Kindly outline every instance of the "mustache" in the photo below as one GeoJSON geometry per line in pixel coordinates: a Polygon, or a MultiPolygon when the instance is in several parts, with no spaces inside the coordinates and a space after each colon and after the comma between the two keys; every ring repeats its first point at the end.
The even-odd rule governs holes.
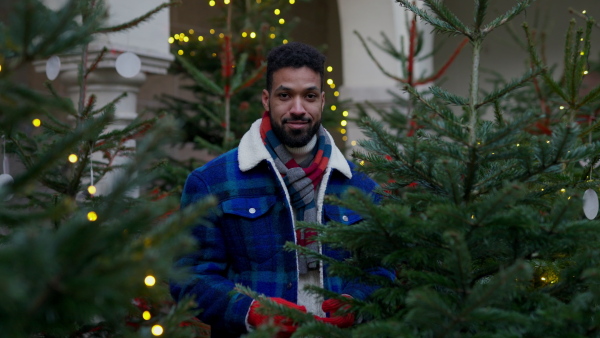
{"type": "Polygon", "coordinates": [[[307,117],[298,117],[296,118],[283,118],[282,120],[282,124],[284,124],[290,122],[305,122],[309,123],[311,120],[311,118],[307,117]]]}

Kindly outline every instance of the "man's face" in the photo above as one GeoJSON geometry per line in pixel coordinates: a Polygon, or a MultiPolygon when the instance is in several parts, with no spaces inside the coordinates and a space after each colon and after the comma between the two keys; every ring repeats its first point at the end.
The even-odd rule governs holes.
{"type": "Polygon", "coordinates": [[[321,116],[325,101],[324,94],[321,90],[321,81],[320,74],[307,67],[298,68],[286,67],[273,72],[272,86],[270,94],[265,88],[262,95],[263,106],[269,111],[273,131],[279,140],[289,147],[301,147],[307,144],[317,132],[321,123],[321,116]]]}

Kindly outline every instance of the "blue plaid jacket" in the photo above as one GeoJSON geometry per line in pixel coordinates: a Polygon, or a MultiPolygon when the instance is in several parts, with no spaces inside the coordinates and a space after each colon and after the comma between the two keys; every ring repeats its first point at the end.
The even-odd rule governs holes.
{"type": "MultiPolygon", "coordinates": [[[[297,303],[298,289],[298,274],[296,253],[283,250],[285,242],[295,242],[294,222],[287,191],[260,137],[258,120],[241,140],[239,147],[213,160],[190,174],[184,188],[181,204],[182,208],[211,195],[216,196],[219,202],[217,211],[193,229],[193,235],[198,242],[198,250],[180,259],[176,264],[190,268],[192,278],[171,284],[171,292],[176,301],[189,294],[194,296],[202,312],[197,317],[211,326],[213,337],[239,336],[247,331],[246,318],[252,298],[232,291],[237,283],[244,285],[261,294],[271,297],[278,297],[297,303]]],[[[317,196],[317,211],[322,223],[330,221],[352,224],[360,221],[360,216],[353,211],[332,205],[323,205],[324,194],[339,196],[350,187],[355,187],[370,194],[377,184],[365,175],[354,171],[354,165],[346,160],[335,146],[317,196]]],[[[324,288],[339,293],[348,294],[356,298],[363,299],[373,291],[371,287],[329,276],[326,265],[321,271],[324,288]]],[[[339,259],[348,258],[348,253],[332,250],[326,246],[321,248],[323,254],[339,259]]]]}

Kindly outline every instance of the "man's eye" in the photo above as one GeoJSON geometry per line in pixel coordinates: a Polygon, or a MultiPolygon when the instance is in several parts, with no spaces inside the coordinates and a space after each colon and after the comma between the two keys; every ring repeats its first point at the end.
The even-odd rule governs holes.
{"type": "Polygon", "coordinates": [[[309,95],[308,93],[307,98],[311,99],[315,99],[317,96],[316,94],[312,93],[310,94],[309,95]]]}
{"type": "Polygon", "coordinates": [[[281,98],[287,98],[290,96],[286,93],[280,93],[277,95],[281,98]]]}

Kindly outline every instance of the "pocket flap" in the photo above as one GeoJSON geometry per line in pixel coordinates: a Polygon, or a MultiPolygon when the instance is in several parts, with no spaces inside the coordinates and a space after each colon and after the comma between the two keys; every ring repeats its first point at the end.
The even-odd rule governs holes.
{"type": "Polygon", "coordinates": [[[325,204],[324,207],[324,213],[327,219],[332,221],[339,222],[345,224],[353,224],[358,222],[363,219],[361,216],[352,210],[339,206],[333,205],[329,205],[325,204]]]}
{"type": "Polygon", "coordinates": [[[276,196],[262,196],[258,197],[243,197],[233,198],[222,202],[221,206],[224,213],[236,215],[252,219],[257,218],[264,215],[277,201],[276,196]]]}

